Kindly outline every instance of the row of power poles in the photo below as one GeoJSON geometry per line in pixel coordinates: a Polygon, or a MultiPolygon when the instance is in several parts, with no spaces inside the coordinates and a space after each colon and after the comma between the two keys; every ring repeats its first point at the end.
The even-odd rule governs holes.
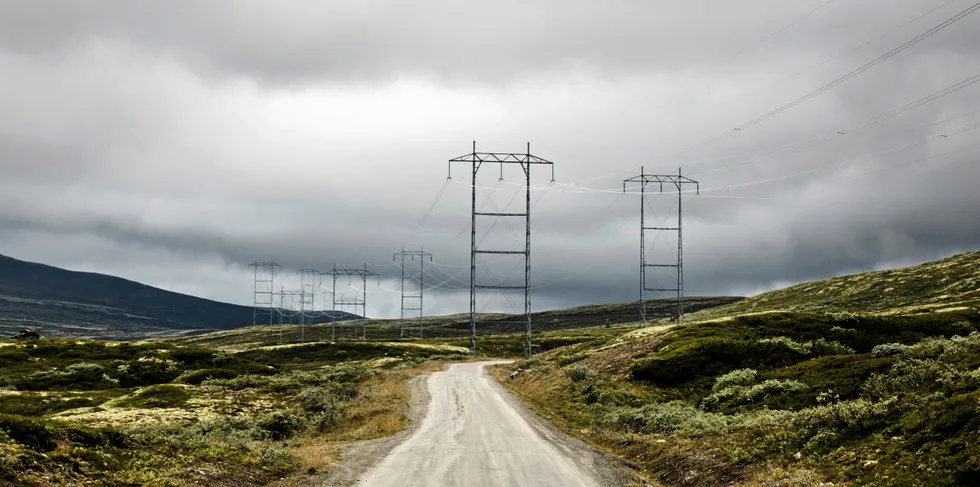
{"type": "MultiPolygon", "coordinates": [[[[524,293],[523,315],[509,323],[519,324],[524,330],[523,350],[525,358],[532,354],[531,293],[531,175],[533,166],[548,166],[551,170],[551,181],[554,182],[554,163],[530,153],[530,143],[524,153],[478,152],[474,141],[471,152],[449,160],[451,180],[453,164],[464,163],[470,166],[471,197],[469,314],[470,330],[469,342],[471,353],[476,353],[476,338],[480,315],[477,308],[477,294],[484,292],[524,293]],[[504,166],[518,166],[523,175],[524,211],[486,211],[477,207],[477,176],[486,164],[499,165],[500,181],[504,181],[504,166]],[[481,246],[485,238],[477,239],[477,221],[484,218],[524,221],[524,238],[520,239],[508,224],[518,241],[517,247],[499,247],[481,246]],[[486,264],[478,261],[480,254],[523,259],[524,277],[519,283],[483,282],[477,279],[478,266],[492,276],[486,264]]],[[[699,193],[699,183],[682,175],[679,168],[677,175],[661,174],[647,174],[642,167],[640,175],[623,180],[623,192],[629,186],[638,187],[640,196],[640,320],[646,322],[648,316],[647,293],[671,293],[677,297],[677,320],[682,321],[684,288],[683,273],[682,197],[686,186],[693,185],[699,193]],[[676,226],[648,226],[646,216],[647,196],[665,194],[665,189],[676,190],[677,202],[676,226]],[[648,260],[647,232],[676,232],[677,242],[676,261],[648,260]],[[676,285],[669,287],[649,287],[648,272],[657,267],[676,270],[676,285]]],[[[315,281],[329,275],[332,279],[331,298],[331,340],[336,339],[336,317],[339,310],[352,308],[354,313],[366,318],[367,278],[381,276],[369,270],[366,263],[362,268],[334,268],[327,272],[319,272],[314,269],[299,269],[301,285],[299,291],[275,291],[275,277],[280,265],[273,262],[255,262],[249,266],[255,272],[253,324],[272,324],[277,308],[281,324],[283,297],[298,296],[302,326],[305,319],[314,309],[315,281]],[[345,276],[350,280],[360,278],[362,286],[360,297],[337,296],[337,279],[345,276]],[[276,296],[280,299],[279,309],[275,305],[276,296]]],[[[408,319],[418,318],[418,337],[423,335],[425,277],[424,262],[433,255],[423,250],[403,250],[392,255],[400,267],[401,315],[401,338],[411,334],[408,319]]],[[[361,338],[366,338],[366,319],[362,321],[361,338]]],[[[496,325],[507,321],[493,320],[496,325]]]]}
{"type": "MultiPolygon", "coordinates": [[[[362,318],[360,338],[366,338],[366,319],[367,281],[369,277],[381,278],[378,273],[369,270],[366,263],[362,268],[338,267],[335,263],[332,270],[323,273],[311,268],[299,269],[300,290],[285,290],[282,286],[277,291],[275,286],[281,267],[277,262],[253,262],[248,268],[253,272],[253,325],[266,324],[273,325],[277,317],[280,328],[280,342],[283,341],[282,326],[288,318],[297,318],[300,326],[300,340],[305,342],[305,326],[317,318],[329,318],[331,325],[331,340],[335,340],[337,317],[348,310],[362,318]],[[324,276],[329,276],[333,281],[329,291],[324,292],[324,306],[326,303],[326,292],[330,294],[330,309],[317,313],[315,306],[316,286],[322,286],[324,276]],[[347,277],[349,285],[355,277],[361,280],[360,296],[349,296],[337,291],[338,279],[347,277]],[[292,304],[298,305],[295,311],[287,312],[284,307],[287,297],[292,304]]],[[[402,250],[394,255],[395,260],[401,257],[401,338],[406,336],[406,318],[418,316],[419,336],[422,337],[424,282],[424,260],[432,261],[432,254],[423,250],[402,250]],[[418,269],[416,274],[413,267],[418,269]]]]}

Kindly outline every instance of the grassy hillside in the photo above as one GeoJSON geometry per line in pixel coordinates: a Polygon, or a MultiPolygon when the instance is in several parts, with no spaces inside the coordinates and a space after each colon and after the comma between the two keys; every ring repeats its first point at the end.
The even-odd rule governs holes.
{"type": "MultiPolygon", "coordinates": [[[[46,336],[70,336],[79,338],[126,339],[158,337],[196,330],[226,329],[252,324],[253,312],[251,307],[223,303],[167,291],[116,277],[93,273],[69,271],[46,265],[21,261],[0,255],[0,336],[12,336],[24,328],[34,328],[46,336]]],[[[342,312],[343,317],[354,316],[342,312]]]]}
{"type": "Polygon", "coordinates": [[[559,347],[496,371],[501,381],[531,406],[574,435],[626,458],[656,486],[957,486],[980,485],[980,323],[973,275],[965,272],[976,264],[976,252],[917,267],[808,283],[701,313],[720,317],[681,325],[664,324],[559,347]]]}
{"type": "Polygon", "coordinates": [[[709,309],[692,315],[691,319],[707,319],[747,313],[769,311],[840,311],[870,313],[906,314],[935,311],[950,308],[975,307],[980,306],[980,252],[968,252],[937,261],[916,266],[837,277],[805,283],[751,297],[727,306],[709,309]]]}
{"type": "MultiPolygon", "coordinates": [[[[310,326],[264,326],[246,327],[175,339],[176,343],[219,348],[234,349],[278,345],[281,339],[283,344],[298,343],[302,340],[308,342],[330,341],[332,324],[323,323],[310,326]]],[[[533,329],[536,333],[629,323],[636,324],[639,318],[638,303],[617,303],[619,304],[593,305],[533,313],[531,317],[533,329]]],[[[362,326],[367,326],[367,340],[390,341],[401,339],[402,327],[406,332],[406,338],[415,339],[419,337],[419,320],[353,320],[335,323],[337,341],[360,340],[362,326]]],[[[425,317],[421,323],[423,339],[439,342],[468,345],[470,326],[468,313],[443,316],[425,317]]],[[[484,314],[479,317],[478,332],[481,336],[497,336],[492,342],[498,342],[507,336],[523,331],[523,324],[513,322],[515,316],[500,314],[484,314]]],[[[684,299],[685,309],[696,311],[733,303],[743,299],[738,297],[689,297],[684,299]]],[[[651,317],[672,316],[676,305],[676,300],[652,300],[647,304],[651,317]]],[[[516,338],[514,356],[521,353],[520,338],[516,338]]]]}

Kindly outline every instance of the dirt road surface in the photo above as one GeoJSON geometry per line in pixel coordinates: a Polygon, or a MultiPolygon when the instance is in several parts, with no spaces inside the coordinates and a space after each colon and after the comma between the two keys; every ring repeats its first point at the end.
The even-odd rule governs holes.
{"type": "Polygon", "coordinates": [[[455,363],[445,371],[432,374],[426,382],[430,398],[425,415],[416,429],[374,466],[364,473],[356,485],[360,487],[455,486],[478,487],[532,486],[539,487],[607,487],[623,485],[619,471],[609,463],[603,454],[558,432],[552,427],[523,408],[484,372],[484,366],[500,362],[455,363]]]}

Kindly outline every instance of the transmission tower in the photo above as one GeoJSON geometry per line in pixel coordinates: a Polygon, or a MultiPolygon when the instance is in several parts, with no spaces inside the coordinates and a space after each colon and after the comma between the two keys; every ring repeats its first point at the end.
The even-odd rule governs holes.
{"type": "Polygon", "coordinates": [[[682,205],[683,185],[688,184],[694,184],[699,195],[699,182],[683,176],[679,167],[677,175],[663,175],[647,174],[641,166],[641,174],[632,178],[624,180],[623,191],[625,192],[628,184],[639,184],[640,188],[640,313],[641,321],[647,323],[647,292],[667,292],[676,293],[677,299],[677,321],[681,322],[683,318],[683,295],[684,291],[683,270],[682,205]],[[657,186],[659,190],[657,195],[662,195],[664,191],[664,185],[673,186],[677,192],[677,222],[676,227],[647,227],[645,212],[647,194],[646,187],[651,184],[657,186]],[[662,260],[655,263],[647,263],[646,236],[646,231],[667,232],[677,232],[677,245],[676,262],[668,263],[662,260]],[[651,268],[676,268],[676,288],[649,288],[647,284],[647,271],[651,268]]]}
{"type": "Polygon", "coordinates": [[[315,298],[316,282],[320,275],[316,269],[308,268],[297,270],[297,273],[300,277],[300,299],[299,303],[300,313],[301,341],[305,341],[305,326],[312,323],[312,316],[315,309],[315,298]],[[311,323],[306,323],[308,319],[311,323]]]}
{"type": "MultiPolygon", "coordinates": [[[[280,333],[280,344],[284,344],[283,337],[283,332],[285,323],[283,319],[284,301],[286,296],[290,296],[290,305],[292,305],[294,300],[293,296],[299,296],[301,302],[302,302],[306,293],[302,290],[298,291],[286,291],[281,287],[279,292],[274,294],[279,297],[279,304],[278,309],[280,333]]],[[[305,330],[302,323],[302,314],[300,314],[301,335],[300,340],[305,342],[305,330]]]]}
{"type": "Polygon", "coordinates": [[[476,297],[478,290],[495,290],[504,292],[524,290],[524,318],[519,322],[525,325],[524,346],[524,358],[531,356],[531,307],[530,296],[531,248],[531,166],[536,165],[550,165],[552,174],[551,180],[554,181],[554,163],[531,154],[529,142],[525,154],[511,153],[477,152],[474,140],[472,152],[450,160],[450,178],[452,163],[470,163],[472,168],[471,179],[471,256],[470,266],[471,270],[470,289],[470,353],[476,355],[477,308],[476,297]],[[476,201],[478,172],[484,163],[499,163],[502,179],[504,164],[519,164],[525,176],[525,212],[478,212],[476,201]],[[514,218],[525,220],[525,237],[522,249],[493,250],[477,248],[476,229],[477,217],[514,218]],[[525,263],[524,281],[522,286],[509,286],[497,284],[481,285],[476,283],[477,254],[523,255],[525,263]]]}
{"type": "Polygon", "coordinates": [[[332,271],[321,273],[321,275],[331,275],[333,278],[333,284],[331,290],[332,312],[331,317],[332,339],[335,339],[335,324],[337,305],[354,306],[354,314],[357,314],[357,307],[360,306],[362,311],[360,315],[364,318],[364,322],[362,326],[362,339],[366,339],[366,325],[367,319],[366,315],[367,279],[370,276],[377,276],[380,284],[380,275],[374,272],[368,270],[366,262],[363,268],[337,268],[336,262],[332,271]],[[347,276],[350,282],[353,276],[359,276],[362,281],[362,297],[350,299],[341,296],[342,300],[338,301],[337,294],[337,279],[341,276],[347,276]]]}
{"type": "MultiPolygon", "coordinates": [[[[355,315],[358,311],[358,307],[362,306],[363,302],[361,298],[353,297],[339,297],[336,301],[337,308],[342,311],[348,308],[352,309],[355,315]]],[[[354,338],[358,338],[357,322],[355,320],[352,325],[353,333],[354,338]]],[[[365,334],[361,337],[366,339],[366,320],[362,320],[362,330],[365,334]]]]}
{"type": "Polygon", "coordinates": [[[397,257],[401,257],[400,267],[401,271],[401,327],[400,334],[401,338],[405,338],[405,325],[406,311],[418,313],[419,323],[419,338],[422,338],[423,332],[423,319],[424,315],[423,306],[424,282],[424,262],[427,257],[432,262],[432,254],[421,250],[410,250],[406,251],[404,248],[399,252],[394,254],[393,260],[397,261],[397,257]],[[413,263],[418,259],[418,269],[419,273],[417,277],[410,273],[406,274],[406,258],[410,258],[413,263]],[[410,289],[406,294],[406,280],[411,282],[418,281],[418,291],[415,292],[410,289]],[[406,307],[406,300],[410,304],[406,307]]]}
{"type": "Polygon", "coordinates": [[[254,270],[253,293],[253,325],[266,324],[273,325],[275,313],[274,286],[277,271],[281,266],[274,262],[255,262],[249,265],[249,270],[254,270]]]}

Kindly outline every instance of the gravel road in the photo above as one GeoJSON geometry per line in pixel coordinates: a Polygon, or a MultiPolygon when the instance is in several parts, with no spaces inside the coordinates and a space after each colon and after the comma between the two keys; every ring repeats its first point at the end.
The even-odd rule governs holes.
{"type": "Polygon", "coordinates": [[[387,454],[355,480],[357,487],[457,486],[478,487],[502,486],[571,487],[609,487],[623,485],[622,474],[601,453],[579,441],[567,437],[525,409],[484,372],[484,366],[501,362],[453,363],[447,370],[429,375],[427,382],[429,400],[424,417],[416,428],[406,434],[387,454]]]}

